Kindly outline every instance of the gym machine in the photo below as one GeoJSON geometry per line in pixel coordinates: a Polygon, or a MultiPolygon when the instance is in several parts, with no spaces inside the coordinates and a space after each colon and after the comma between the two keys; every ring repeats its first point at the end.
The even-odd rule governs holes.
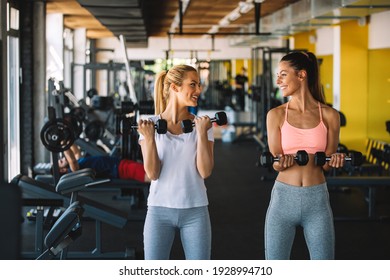
{"type": "MultiPolygon", "coordinates": [[[[42,201],[51,200],[68,205],[65,211],[54,224],[46,236],[44,243],[47,249],[43,252],[43,222],[42,211],[38,211],[36,227],[36,246],[34,252],[22,254],[27,258],[34,258],[43,259],[54,258],[61,252],[61,260],[69,257],[76,258],[133,258],[135,254],[134,249],[127,249],[123,252],[102,252],[102,246],[101,242],[102,236],[101,231],[103,222],[122,228],[126,225],[128,219],[128,215],[117,210],[97,202],[78,195],[79,191],[110,181],[109,179],[96,180],[94,171],[89,169],[84,169],[64,175],[60,179],[59,176],[58,159],[58,153],[68,149],[75,141],[72,125],[61,119],[56,117],[54,108],[49,107],[49,120],[43,127],[41,131],[41,139],[44,146],[52,153],[54,181],[53,184],[44,183],[20,174],[13,179],[12,183],[20,187],[26,195],[38,197],[42,201]],[[96,231],[95,248],[90,252],[67,252],[67,248],[69,244],[80,236],[82,217],[83,213],[95,220],[96,231]]],[[[38,201],[37,206],[39,210],[43,210],[43,204],[38,201]]]]}

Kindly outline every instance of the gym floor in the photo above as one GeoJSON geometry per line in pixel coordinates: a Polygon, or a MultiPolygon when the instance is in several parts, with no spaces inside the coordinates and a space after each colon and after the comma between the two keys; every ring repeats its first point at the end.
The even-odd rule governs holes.
{"type": "MultiPolygon", "coordinates": [[[[252,140],[246,140],[234,143],[227,143],[217,139],[215,145],[215,167],[212,176],[206,180],[210,204],[209,209],[211,218],[213,239],[212,246],[212,259],[221,260],[249,260],[264,259],[263,233],[265,216],[273,183],[273,179],[263,180],[265,176],[273,177],[267,170],[255,165],[259,154],[258,145],[252,140]]],[[[378,188],[376,199],[376,214],[379,219],[371,220],[335,220],[336,239],[336,260],[390,260],[390,219],[386,219],[390,214],[390,187],[378,188]]],[[[121,210],[129,213],[129,221],[122,230],[108,225],[103,225],[102,236],[102,252],[124,252],[125,248],[134,248],[136,252],[136,259],[143,259],[142,242],[143,219],[145,215],[145,207],[131,209],[129,200],[113,200],[115,192],[91,192],[84,194],[92,199],[106,203],[121,210]]],[[[339,188],[330,190],[330,196],[334,217],[367,217],[368,207],[365,197],[365,191],[361,188],[339,188]]],[[[89,251],[94,248],[95,236],[95,225],[93,221],[85,220],[83,224],[82,236],[71,245],[69,251],[89,251]]],[[[290,259],[305,260],[309,258],[302,231],[298,228],[290,259]]],[[[22,229],[22,247],[24,251],[34,250],[34,231],[35,223],[25,219],[22,229]]],[[[184,259],[179,237],[175,239],[170,259],[184,259]]]]}

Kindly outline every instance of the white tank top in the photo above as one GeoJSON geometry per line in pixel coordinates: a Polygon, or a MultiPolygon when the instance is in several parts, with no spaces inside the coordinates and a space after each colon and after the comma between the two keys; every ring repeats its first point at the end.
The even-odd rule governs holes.
{"type": "MultiPolygon", "coordinates": [[[[188,208],[204,206],[208,205],[207,190],[203,179],[197,170],[196,163],[197,135],[196,128],[190,133],[175,135],[168,132],[165,134],[155,134],[155,138],[158,155],[161,161],[161,170],[159,178],[151,182],[148,200],[148,206],[157,206],[173,208],[188,208]]],[[[213,127],[208,130],[208,141],[214,141],[213,127]]],[[[154,116],[150,118],[155,123],[160,117],[154,116]]],[[[142,141],[144,138],[141,134],[138,141],[142,141]]]]}

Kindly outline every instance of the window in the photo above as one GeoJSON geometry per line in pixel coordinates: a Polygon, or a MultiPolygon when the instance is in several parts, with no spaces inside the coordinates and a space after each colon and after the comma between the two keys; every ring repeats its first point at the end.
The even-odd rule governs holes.
{"type": "Polygon", "coordinates": [[[19,10],[16,9],[7,4],[7,83],[7,113],[8,125],[7,130],[8,140],[7,147],[8,155],[7,153],[8,161],[8,178],[10,180],[18,174],[20,173],[20,110],[19,94],[20,90],[19,87],[20,83],[19,42],[19,10]]]}

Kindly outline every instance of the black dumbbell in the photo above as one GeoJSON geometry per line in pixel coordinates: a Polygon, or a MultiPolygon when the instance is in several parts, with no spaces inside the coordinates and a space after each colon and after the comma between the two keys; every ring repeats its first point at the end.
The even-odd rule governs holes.
{"type": "MultiPolygon", "coordinates": [[[[215,115],[215,117],[210,119],[211,123],[215,123],[220,126],[222,125],[226,125],[227,123],[227,116],[225,112],[217,112],[215,115]]],[[[182,131],[185,133],[189,133],[193,131],[193,128],[195,125],[196,124],[189,119],[185,120],[184,119],[181,123],[182,131]]]]}
{"type": "MultiPolygon", "coordinates": [[[[154,126],[158,134],[166,134],[167,132],[167,121],[164,119],[159,119],[154,126]]],[[[138,125],[131,125],[131,128],[134,129],[138,129],[138,125]]]]}
{"type": "MultiPolygon", "coordinates": [[[[269,152],[265,152],[261,154],[260,159],[260,165],[264,167],[268,167],[272,165],[275,161],[279,161],[279,158],[277,157],[273,157],[273,155],[269,152]]],[[[307,152],[303,150],[299,150],[294,157],[294,159],[300,167],[301,166],[305,165],[308,163],[309,159],[308,153],[307,152]]]]}
{"type": "MultiPolygon", "coordinates": [[[[350,161],[353,166],[358,166],[362,164],[363,160],[363,158],[362,153],[358,152],[350,152],[348,157],[347,155],[345,158],[346,161],[350,161]]],[[[331,157],[327,157],[325,153],[323,152],[316,152],[315,154],[314,161],[315,165],[319,166],[323,166],[327,161],[330,161],[331,157]]]]}

